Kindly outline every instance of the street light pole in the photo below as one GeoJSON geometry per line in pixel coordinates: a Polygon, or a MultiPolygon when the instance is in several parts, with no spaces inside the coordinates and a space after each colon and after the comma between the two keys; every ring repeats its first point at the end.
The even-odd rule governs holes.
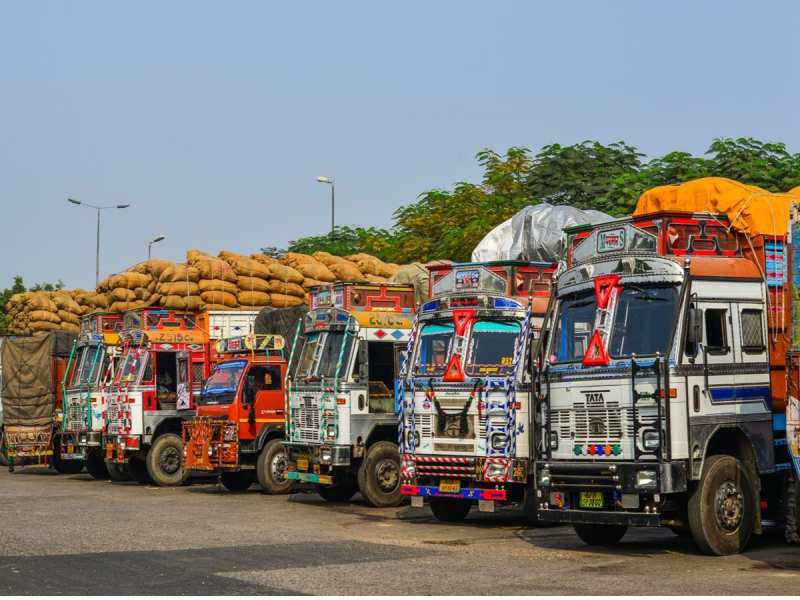
{"type": "Polygon", "coordinates": [[[101,211],[109,209],[123,209],[128,208],[131,204],[125,204],[106,206],[100,206],[94,205],[78,200],[72,198],[68,198],[67,201],[73,204],[86,206],[96,210],[97,214],[96,223],[97,223],[96,230],[96,286],[99,282],[100,266],[100,240],[101,218],[101,211]]]}
{"type": "Polygon", "coordinates": [[[158,243],[162,241],[167,238],[163,235],[159,235],[152,240],[148,243],[148,260],[152,259],[151,258],[151,249],[153,244],[158,243]]]}
{"type": "Polygon", "coordinates": [[[331,185],[331,234],[333,234],[335,230],[335,180],[331,177],[323,176],[319,176],[315,179],[321,183],[325,183],[331,185]]]}

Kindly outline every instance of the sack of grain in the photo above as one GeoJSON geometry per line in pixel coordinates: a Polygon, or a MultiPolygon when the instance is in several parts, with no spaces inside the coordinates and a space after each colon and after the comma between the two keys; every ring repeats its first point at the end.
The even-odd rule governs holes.
{"type": "Polygon", "coordinates": [[[199,295],[200,289],[198,283],[182,281],[177,281],[170,283],[161,283],[157,289],[158,293],[165,296],[175,295],[180,296],[188,296],[199,295]]]}
{"type": "Polygon", "coordinates": [[[277,279],[281,281],[286,281],[294,283],[301,284],[305,278],[302,274],[293,268],[282,264],[273,264],[269,266],[269,272],[270,274],[268,278],[277,279]]]}
{"type": "Polygon", "coordinates": [[[303,282],[302,286],[305,290],[309,290],[314,287],[317,287],[323,285],[327,285],[327,282],[324,282],[309,278],[306,278],[303,282]]]}
{"type": "Polygon", "coordinates": [[[93,295],[90,299],[90,301],[93,307],[98,310],[104,310],[108,309],[111,303],[108,294],[98,293],[93,295]]]}
{"type": "Polygon", "coordinates": [[[338,281],[351,282],[360,282],[365,281],[365,277],[358,268],[354,266],[348,261],[344,261],[340,262],[335,262],[327,266],[334,274],[337,278],[338,281]]]}
{"type": "Polygon", "coordinates": [[[214,311],[231,310],[231,307],[226,306],[222,304],[215,304],[205,303],[201,306],[201,310],[206,311],[214,311]]]}
{"type": "Polygon", "coordinates": [[[165,270],[159,278],[159,282],[166,283],[180,281],[185,281],[198,282],[200,277],[197,269],[193,267],[182,264],[175,264],[165,270]]]}
{"type": "Polygon", "coordinates": [[[199,259],[212,258],[208,253],[195,249],[190,249],[186,251],[187,262],[191,264],[199,259]]]}
{"type": "Polygon", "coordinates": [[[33,292],[28,295],[26,302],[27,307],[32,310],[44,310],[55,313],[58,309],[54,302],[45,294],[41,292],[33,292]]]}
{"type": "Polygon", "coordinates": [[[80,305],[65,291],[54,292],[51,298],[52,300],[59,310],[67,311],[76,314],[80,312],[80,305]]]}
{"type": "Polygon", "coordinates": [[[168,295],[162,297],[159,302],[161,306],[168,309],[177,310],[187,310],[186,297],[182,296],[172,295],[168,295]]]}
{"type": "Polygon", "coordinates": [[[65,310],[58,310],[58,316],[62,323],[69,323],[80,326],[80,320],[77,315],[65,310]]]}
{"type": "Polygon", "coordinates": [[[59,316],[57,312],[53,312],[45,310],[33,310],[28,313],[28,317],[30,321],[46,322],[55,323],[57,324],[61,322],[61,318],[59,316]]]}
{"type": "Polygon", "coordinates": [[[306,303],[306,299],[295,296],[287,295],[276,293],[270,293],[270,305],[274,307],[281,308],[299,306],[306,303]]]}
{"type": "Polygon", "coordinates": [[[270,286],[268,281],[264,279],[256,277],[239,276],[238,281],[238,286],[239,290],[249,292],[253,291],[258,292],[270,292],[270,286]]]}
{"type": "Polygon", "coordinates": [[[365,274],[364,276],[369,282],[374,283],[381,283],[388,282],[388,278],[378,275],[369,274],[365,274]]]}
{"type": "Polygon", "coordinates": [[[191,263],[199,271],[200,279],[209,280],[223,280],[232,283],[236,283],[237,275],[229,264],[225,261],[217,258],[209,257],[204,257],[191,263]]]}
{"type": "Polygon", "coordinates": [[[198,284],[200,292],[211,291],[222,291],[230,293],[234,295],[238,293],[238,287],[236,284],[221,280],[209,280],[201,279],[198,284]]]}
{"type": "Polygon", "coordinates": [[[270,277],[270,266],[264,264],[248,257],[239,256],[237,257],[229,257],[227,261],[233,269],[237,275],[242,276],[259,277],[266,279],[270,277]]]}
{"type": "Polygon", "coordinates": [[[238,306],[238,301],[236,296],[228,292],[222,291],[204,291],[200,293],[200,297],[205,304],[215,304],[224,305],[230,308],[234,308],[238,306]]]}
{"type": "Polygon", "coordinates": [[[243,307],[262,307],[270,305],[270,294],[258,291],[240,291],[238,295],[238,302],[243,307]]]}
{"type": "Polygon", "coordinates": [[[269,283],[270,292],[301,297],[305,297],[305,290],[299,285],[295,283],[272,280],[269,283]]]}
{"type": "Polygon", "coordinates": [[[48,321],[31,321],[28,327],[30,331],[35,333],[38,332],[57,331],[60,327],[59,323],[55,323],[48,321]]]}
{"type": "Polygon", "coordinates": [[[321,251],[317,251],[312,254],[313,258],[329,267],[333,264],[342,260],[345,260],[340,257],[335,256],[327,252],[321,251]]]}
{"type": "Polygon", "coordinates": [[[134,291],[126,288],[114,288],[110,293],[110,297],[112,301],[119,302],[132,302],[137,299],[136,295],[134,291]]]}
{"type": "Polygon", "coordinates": [[[121,301],[117,301],[112,303],[109,308],[109,311],[115,313],[121,313],[126,312],[130,310],[134,310],[142,306],[141,302],[134,302],[136,301],[129,302],[121,301]]]}
{"type": "Polygon", "coordinates": [[[288,252],[281,258],[281,262],[286,265],[296,268],[301,264],[317,263],[319,261],[312,256],[299,253],[288,252]]]}
{"type": "Polygon", "coordinates": [[[262,253],[255,253],[249,257],[263,264],[268,265],[275,264],[279,264],[279,261],[273,258],[262,253]]]}
{"type": "Polygon", "coordinates": [[[129,271],[150,275],[157,280],[166,269],[174,264],[170,261],[159,259],[155,259],[151,258],[130,268],[129,271]]]}
{"type": "Polygon", "coordinates": [[[299,272],[306,278],[314,279],[319,281],[332,282],[336,281],[336,276],[327,266],[322,263],[317,261],[301,263],[295,266],[295,269],[299,272]]]}

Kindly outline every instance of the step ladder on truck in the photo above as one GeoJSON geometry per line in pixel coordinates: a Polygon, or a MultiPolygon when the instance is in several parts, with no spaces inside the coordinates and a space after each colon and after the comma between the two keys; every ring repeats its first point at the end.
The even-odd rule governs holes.
{"type": "Polygon", "coordinates": [[[119,313],[98,312],[81,317],[81,329],[76,341],[72,361],[74,365],[64,390],[64,415],[60,437],[61,457],[84,461],[88,472],[94,479],[108,479],[109,475],[104,460],[104,451],[102,445],[102,435],[105,424],[103,416],[106,410],[106,389],[113,381],[119,355],[119,332],[122,328],[123,314],[119,313]]]}
{"type": "Polygon", "coordinates": [[[548,304],[555,265],[542,262],[502,261],[431,266],[431,299],[420,307],[403,360],[398,389],[398,441],[402,457],[402,493],[411,497],[412,506],[421,507],[427,499],[435,516],[442,521],[462,521],[476,502],[481,511],[494,511],[496,504],[513,503],[522,504],[531,497],[530,412],[531,382],[527,365],[532,345],[537,342],[548,304]]]}
{"type": "Polygon", "coordinates": [[[414,315],[414,287],[409,285],[389,284],[338,283],[315,288],[311,291],[311,309],[300,323],[304,339],[290,366],[286,428],[286,447],[289,458],[288,479],[313,484],[326,501],[347,502],[358,490],[372,506],[396,506],[403,500],[400,491],[400,458],[397,447],[394,383],[399,371],[399,356],[407,342],[414,315]]]}
{"type": "Polygon", "coordinates": [[[292,484],[286,477],[286,456],[283,443],[285,400],[285,383],[287,372],[284,337],[277,335],[250,334],[242,337],[225,338],[216,343],[216,363],[196,403],[196,416],[183,421],[182,429],[184,470],[218,474],[222,484],[230,491],[245,491],[257,480],[263,492],[276,494],[289,492],[292,484]]]}
{"type": "Polygon", "coordinates": [[[571,524],[582,541],[593,546],[617,543],[631,526],[659,526],[690,533],[703,553],[722,555],[741,552],[766,523],[785,522],[787,538],[797,537],[797,476],[791,455],[797,444],[795,403],[798,374],[792,350],[799,347],[792,313],[796,299],[798,265],[792,256],[800,237],[790,197],[754,190],[728,180],[712,178],[652,190],[643,195],[633,216],[588,228],[569,230],[569,266],[556,282],[548,346],[542,349],[535,383],[540,399],[540,444],[537,456],[538,517],[541,521],[571,524]]]}

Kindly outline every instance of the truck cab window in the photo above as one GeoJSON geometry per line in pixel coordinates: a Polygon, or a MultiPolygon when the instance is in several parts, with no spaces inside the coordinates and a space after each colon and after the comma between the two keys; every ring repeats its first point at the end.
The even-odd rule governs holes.
{"type": "Polygon", "coordinates": [[[394,412],[394,407],[394,346],[393,342],[377,342],[369,341],[368,346],[369,400],[369,412],[394,412]]]}
{"type": "Polygon", "coordinates": [[[727,309],[706,308],[704,312],[704,316],[706,335],[706,346],[709,352],[724,354],[728,352],[727,318],[727,309]]]}
{"type": "Polygon", "coordinates": [[[764,350],[764,338],[763,331],[762,310],[758,309],[743,309],[741,312],[741,322],[742,350],[747,353],[762,353],[764,350]]]}
{"type": "Polygon", "coordinates": [[[177,401],[177,363],[175,354],[168,352],[158,352],[156,355],[156,391],[159,404],[162,409],[173,408],[177,401]]]}
{"type": "Polygon", "coordinates": [[[267,391],[280,390],[282,382],[280,372],[280,367],[276,365],[269,365],[265,366],[255,366],[250,369],[247,375],[254,378],[255,389],[255,393],[262,391],[267,391]]]}

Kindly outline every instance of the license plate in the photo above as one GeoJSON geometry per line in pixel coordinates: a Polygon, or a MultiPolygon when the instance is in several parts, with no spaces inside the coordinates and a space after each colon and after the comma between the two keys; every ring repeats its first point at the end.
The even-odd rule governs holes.
{"type": "Polygon", "coordinates": [[[598,509],[602,509],[604,505],[604,498],[602,492],[581,492],[579,496],[579,505],[581,508],[598,509]]]}
{"type": "Polygon", "coordinates": [[[461,488],[459,480],[444,479],[440,481],[439,491],[445,493],[459,493],[461,488]]]}
{"type": "Polygon", "coordinates": [[[309,463],[307,458],[298,458],[297,461],[297,470],[302,471],[307,471],[309,463]]]}
{"type": "Polygon", "coordinates": [[[70,454],[74,454],[74,445],[72,444],[68,444],[67,447],[67,453],[70,454]]]}

